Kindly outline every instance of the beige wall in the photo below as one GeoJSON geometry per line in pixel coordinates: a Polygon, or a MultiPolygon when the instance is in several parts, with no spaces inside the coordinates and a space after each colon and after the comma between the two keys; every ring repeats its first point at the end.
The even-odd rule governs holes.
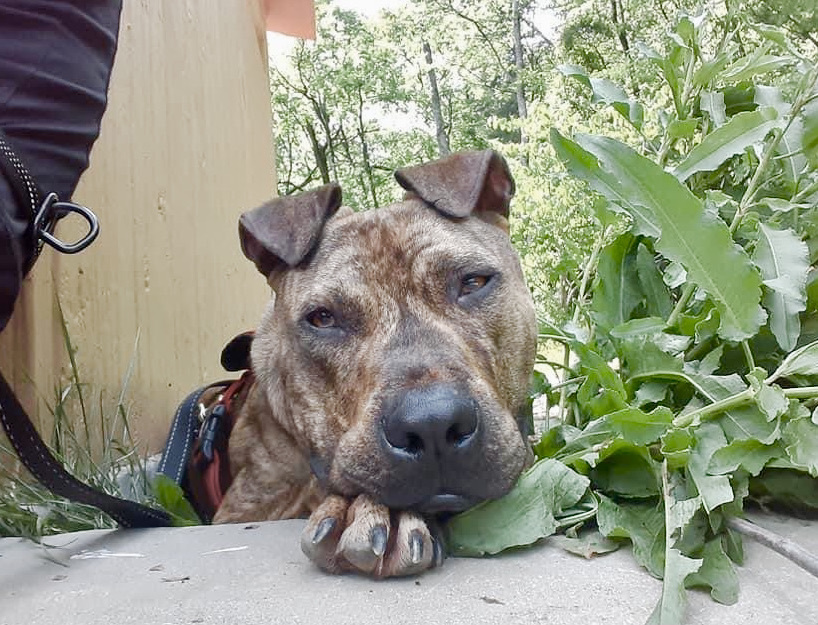
{"type": "MultiPolygon", "coordinates": [[[[93,208],[101,220],[101,233],[95,245],[77,256],[61,256],[47,248],[29,280],[10,326],[0,341],[0,364],[28,407],[39,415],[41,427],[48,427],[46,412],[38,395],[52,398],[60,369],[65,370],[65,352],[54,309],[55,293],[59,294],[84,380],[109,398],[116,395],[135,353],[135,369],[128,395],[138,438],[155,450],[163,443],[176,404],[195,386],[224,377],[219,361],[221,347],[234,334],[255,326],[269,292],[264,280],[240,253],[237,235],[238,214],[267,200],[274,192],[274,159],[263,18],[256,0],[125,0],[108,106],[100,136],[74,199],[93,208]]],[[[59,234],[67,234],[72,227],[62,225],[59,234]]]]}

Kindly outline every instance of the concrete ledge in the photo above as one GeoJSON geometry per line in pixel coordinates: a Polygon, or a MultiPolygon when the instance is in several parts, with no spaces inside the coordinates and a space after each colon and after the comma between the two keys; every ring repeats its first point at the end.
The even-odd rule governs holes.
{"type": "MultiPolygon", "coordinates": [[[[643,625],[657,601],[662,585],[636,565],[628,549],[588,561],[566,553],[546,542],[537,547],[489,559],[449,559],[442,568],[415,578],[377,582],[352,576],[336,577],[322,574],[305,559],[298,546],[302,520],[243,525],[167,529],[83,532],[46,538],[49,549],[21,539],[0,539],[0,623],[6,625],[125,624],[317,624],[394,625],[424,623],[468,624],[545,623],[579,625],[607,623],[643,625]]],[[[686,623],[710,625],[733,623],[768,625],[815,625],[818,621],[818,580],[767,548],[745,540],[746,564],[739,571],[742,593],[736,606],[723,606],[712,601],[705,592],[692,593],[686,623]]],[[[752,520],[795,540],[814,553],[818,552],[818,523],[757,514],[752,520]]]]}

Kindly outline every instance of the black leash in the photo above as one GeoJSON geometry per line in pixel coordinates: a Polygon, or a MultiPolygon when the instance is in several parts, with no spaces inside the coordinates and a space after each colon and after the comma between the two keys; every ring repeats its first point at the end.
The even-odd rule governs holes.
{"type": "MultiPolygon", "coordinates": [[[[110,516],[122,527],[151,527],[172,525],[170,516],[165,512],[128,500],[109,495],[74,478],[51,453],[0,371],[0,420],[8,438],[23,464],[36,479],[53,493],[77,502],[96,507],[110,516]]],[[[90,245],[96,237],[99,229],[96,217],[90,209],[74,203],[62,201],[53,192],[44,197],[35,182],[0,130],[0,173],[5,175],[19,204],[30,207],[31,221],[30,246],[34,251],[28,269],[33,264],[45,243],[64,253],[77,253],[90,245]],[[71,213],[79,214],[88,223],[88,232],[77,242],[67,243],[54,236],[53,232],[56,221],[71,213]]]]}

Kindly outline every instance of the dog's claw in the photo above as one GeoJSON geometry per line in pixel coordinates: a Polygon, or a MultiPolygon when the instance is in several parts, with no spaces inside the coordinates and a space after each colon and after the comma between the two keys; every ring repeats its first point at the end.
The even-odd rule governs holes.
{"type": "Polygon", "coordinates": [[[413,565],[419,564],[423,558],[423,537],[420,531],[414,529],[409,536],[409,548],[410,558],[413,565]]]}
{"type": "Polygon", "coordinates": [[[336,519],[332,517],[327,517],[320,522],[313,536],[312,541],[313,545],[317,545],[324,541],[333,531],[336,525],[336,519]]]}
{"type": "Polygon", "coordinates": [[[372,529],[371,536],[372,552],[379,558],[385,554],[388,537],[388,531],[385,525],[377,525],[372,529]]]}
{"type": "Polygon", "coordinates": [[[445,555],[442,542],[440,540],[434,539],[433,542],[433,567],[437,568],[438,567],[442,566],[445,558],[445,555]]]}

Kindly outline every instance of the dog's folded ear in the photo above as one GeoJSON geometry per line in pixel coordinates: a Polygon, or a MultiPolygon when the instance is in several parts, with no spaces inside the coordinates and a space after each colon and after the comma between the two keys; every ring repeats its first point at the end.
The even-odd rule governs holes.
{"type": "Polygon", "coordinates": [[[239,234],[242,250],[246,257],[254,262],[260,272],[269,277],[274,270],[298,265],[308,254],[318,242],[325,223],[340,207],[342,199],[341,187],[332,183],[298,195],[278,197],[257,208],[242,214],[239,221],[239,234]]]}
{"type": "Polygon", "coordinates": [[[457,218],[464,218],[474,213],[491,212],[508,218],[510,200],[515,190],[514,182],[505,159],[498,153],[492,150],[457,152],[442,159],[417,166],[400,169],[394,173],[398,183],[405,189],[445,215],[457,218]]]}

